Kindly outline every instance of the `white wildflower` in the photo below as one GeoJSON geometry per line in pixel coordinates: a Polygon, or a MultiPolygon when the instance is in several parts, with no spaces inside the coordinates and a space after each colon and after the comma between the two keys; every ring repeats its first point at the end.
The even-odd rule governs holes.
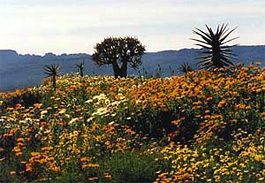
{"type": "Polygon", "coordinates": [[[78,118],[73,118],[68,124],[70,125],[76,122],[77,120],[78,122],[78,118]]]}
{"type": "Polygon", "coordinates": [[[93,102],[93,100],[91,99],[88,100],[84,103],[87,103],[88,104],[93,102]]]}

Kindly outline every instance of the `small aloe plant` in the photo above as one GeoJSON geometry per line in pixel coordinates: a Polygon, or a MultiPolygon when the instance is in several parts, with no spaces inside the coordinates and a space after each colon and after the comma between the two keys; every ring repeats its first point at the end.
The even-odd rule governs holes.
{"type": "Polygon", "coordinates": [[[75,65],[79,72],[81,77],[83,77],[84,63],[85,62],[80,62],[82,63],[79,63],[75,65]]]}
{"type": "Polygon", "coordinates": [[[56,88],[56,80],[57,76],[59,76],[60,69],[60,65],[56,64],[51,64],[53,65],[45,65],[44,67],[45,73],[47,76],[45,77],[49,78],[48,77],[52,78],[52,80],[54,91],[56,88]]]}
{"type": "Polygon", "coordinates": [[[186,74],[185,75],[189,72],[194,71],[192,67],[187,63],[184,63],[180,66],[179,66],[178,70],[182,73],[186,74]]]}

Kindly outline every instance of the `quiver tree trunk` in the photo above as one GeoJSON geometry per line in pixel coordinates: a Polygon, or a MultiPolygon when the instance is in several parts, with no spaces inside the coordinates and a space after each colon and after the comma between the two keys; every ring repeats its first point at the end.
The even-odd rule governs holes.
{"type": "Polygon", "coordinates": [[[54,90],[56,90],[56,75],[54,75],[52,76],[53,80],[52,78],[53,86],[54,90]]]}
{"type": "Polygon", "coordinates": [[[121,67],[121,77],[127,77],[127,61],[123,61],[123,63],[121,67]]]}
{"type": "Polygon", "coordinates": [[[113,65],[113,69],[115,78],[122,77],[122,75],[121,70],[116,62],[111,65],[113,65]]]}

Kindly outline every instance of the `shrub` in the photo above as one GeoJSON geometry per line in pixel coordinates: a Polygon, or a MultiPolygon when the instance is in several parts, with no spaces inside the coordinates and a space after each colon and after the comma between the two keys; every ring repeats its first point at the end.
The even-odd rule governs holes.
{"type": "Polygon", "coordinates": [[[143,183],[147,183],[152,182],[155,178],[155,172],[157,167],[156,164],[155,159],[155,155],[145,155],[141,154],[138,152],[134,152],[130,153],[126,152],[127,153],[117,153],[110,156],[102,160],[100,171],[104,174],[106,172],[111,175],[112,179],[106,182],[121,183],[136,183],[140,182],[143,183]]]}

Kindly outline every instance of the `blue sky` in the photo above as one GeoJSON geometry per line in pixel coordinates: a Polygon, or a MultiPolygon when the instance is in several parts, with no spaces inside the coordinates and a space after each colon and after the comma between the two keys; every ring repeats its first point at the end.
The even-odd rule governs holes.
{"type": "Polygon", "coordinates": [[[228,23],[230,28],[239,27],[232,35],[241,37],[235,42],[244,45],[265,45],[265,0],[224,0],[220,1],[212,0],[151,0],[147,1],[141,0],[36,0],[0,0],[0,49],[14,49],[21,53],[26,53],[43,54],[47,52],[53,52],[58,54],[65,53],[78,53],[80,52],[93,53],[93,48],[95,44],[102,41],[105,37],[114,36],[134,36],[139,38],[142,43],[146,46],[147,51],[157,51],[162,50],[187,48],[194,47],[194,42],[188,38],[195,37],[191,31],[196,27],[204,29],[204,23],[214,28],[219,24],[228,23]]]}

